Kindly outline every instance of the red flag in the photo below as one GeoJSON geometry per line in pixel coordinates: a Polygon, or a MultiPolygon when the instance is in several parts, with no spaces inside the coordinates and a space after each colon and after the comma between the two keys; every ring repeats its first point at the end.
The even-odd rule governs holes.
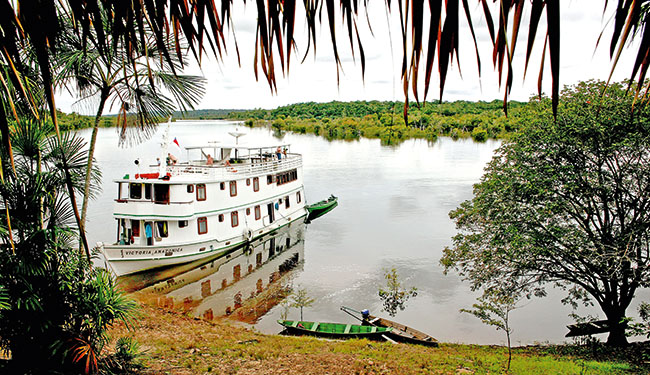
{"type": "Polygon", "coordinates": [[[173,143],[174,143],[180,148],[179,142],[178,142],[176,138],[174,138],[173,143]]]}

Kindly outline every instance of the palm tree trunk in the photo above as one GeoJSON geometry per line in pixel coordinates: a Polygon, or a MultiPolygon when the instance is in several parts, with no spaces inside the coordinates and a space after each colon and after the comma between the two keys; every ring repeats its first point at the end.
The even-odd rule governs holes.
{"type": "Polygon", "coordinates": [[[89,193],[91,181],[91,175],[93,164],[94,154],[99,125],[105,104],[108,98],[109,90],[104,87],[101,92],[99,107],[97,111],[89,146],[88,158],[86,170],[83,199],[81,216],[81,220],[84,225],[86,220],[88,202],[89,200],[89,193]]]}

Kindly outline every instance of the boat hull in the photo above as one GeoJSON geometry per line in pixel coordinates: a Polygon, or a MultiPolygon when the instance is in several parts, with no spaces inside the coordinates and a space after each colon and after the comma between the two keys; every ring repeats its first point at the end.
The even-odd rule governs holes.
{"type": "Polygon", "coordinates": [[[392,330],[391,328],[350,324],[300,321],[278,320],[278,323],[283,326],[288,334],[297,335],[306,335],[320,337],[340,339],[363,338],[377,340],[384,340],[383,336],[392,330]]]}
{"type": "Polygon", "coordinates": [[[438,347],[438,343],[436,339],[422,332],[407,326],[386,319],[375,317],[370,314],[368,321],[369,324],[381,327],[389,327],[393,329],[387,334],[392,340],[403,343],[415,344],[434,347],[438,347]]]}
{"type": "Polygon", "coordinates": [[[109,245],[98,242],[98,247],[107,262],[108,268],[117,276],[121,276],[194,262],[206,258],[219,258],[247,245],[256,239],[285,226],[304,218],[306,214],[305,212],[275,222],[258,230],[249,238],[242,236],[224,241],[214,240],[190,243],[160,246],[109,245]]]}
{"type": "Polygon", "coordinates": [[[334,209],[338,204],[338,202],[335,198],[334,200],[321,205],[306,206],[308,213],[306,221],[309,222],[324,215],[334,209]]]}

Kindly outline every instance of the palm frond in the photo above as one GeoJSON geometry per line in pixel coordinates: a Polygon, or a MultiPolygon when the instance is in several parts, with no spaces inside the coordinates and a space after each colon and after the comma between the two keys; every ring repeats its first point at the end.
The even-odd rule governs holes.
{"type": "Polygon", "coordinates": [[[171,93],[180,110],[185,111],[194,109],[194,105],[198,105],[205,93],[205,86],[206,80],[202,77],[198,76],[180,75],[171,74],[161,71],[154,71],[152,74],[155,80],[161,82],[163,87],[171,93]]]}
{"type": "Polygon", "coordinates": [[[0,310],[4,310],[9,309],[10,305],[10,301],[9,296],[6,290],[6,289],[1,286],[0,287],[0,310]]]}
{"type": "MultiPolygon", "coordinates": [[[[50,137],[47,141],[47,146],[44,155],[44,160],[53,166],[52,171],[57,171],[60,173],[65,173],[63,169],[63,161],[65,160],[67,164],[67,174],[74,192],[83,191],[85,182],[86,168],[86,163],[88,156],[88,151],[86,148],[86,141],[75,133],[70,132],[62,134],[60,140],[56,137],[50,137]]],[[[101,171],[95,166],[92,170],[91,174],[92,188],[91,196],[95,196],[99,191],[99,184],[101,180],[101,171]]],[[[58,177],[65,177],[62,174],[58,177]]]]}

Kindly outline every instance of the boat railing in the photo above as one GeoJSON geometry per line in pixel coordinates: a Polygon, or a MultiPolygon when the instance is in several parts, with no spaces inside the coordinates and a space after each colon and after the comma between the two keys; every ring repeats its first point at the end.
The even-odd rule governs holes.
{"type": "Polygon", "coordinates": [[[184,201],[169,201],[149,199],[137,199],[123,198],[114,199],[115,202],[120,203],[151,203],[165,205],[183,205],[190,204],[194,203],[194,200],[184,201]]]}
{"type": "Polygon", "coordinates": [[[183,164],[167,166],[167,171],[173,176],[201,175],[211,179],[221,179],[226,180],[240,177],[257,176],[267,174],[271,174],[286,170],[300,167],[302,164],[302,156],[298,154],[289,154],[281,159],[265,160],[253,161],[257,159],[242,159],[246,162],[240,163],[232,163],[228,165],[223,164],[217,165],[201,165],[183,164]]]}

